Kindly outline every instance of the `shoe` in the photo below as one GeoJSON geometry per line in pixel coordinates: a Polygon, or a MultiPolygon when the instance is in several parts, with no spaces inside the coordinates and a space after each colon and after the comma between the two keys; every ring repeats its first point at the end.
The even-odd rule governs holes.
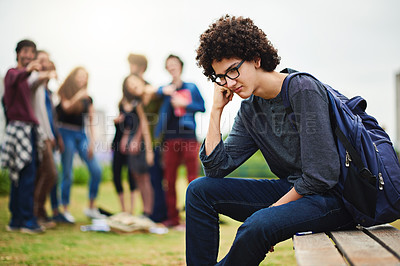
{"type": "Polygon", "coordinates": [[[101,208],[98,208],[98,209],[100,213],[101,214],[102,214],[108,217],[113,215],[114,214],[110,212],[101,208]]]}
{"type": "Polygon", "coordinates": [[[75,223],[75,219],[69,211],[65,211],[63,215],[64,215],[65,219],[70,223],[75,223]]]}
{"type": "Polygon", "coordinates": [[[177,225],[172,227],[172,229],[176,231],[183,232],[186,230],[186,225],[184,224],[179,224],[177,225]]]}
{"type": "Polygon", "coordinates": [[[6,231],[11,232],[15,232],[20,230],[20,227],[13,226],[7,225],[6,226],[6,231]]]}
{"type": "Polygon", "coordinates": [[[32,223],[28,223],[21,227],[20,230],[21,233],[32,234],[38,234],[43,233],[45,232],[45,228],[41,226],[40,226],[35,222],[30,222],[32,223]]]}
{"type": "Polygon", "coordinates": [[[177,221],[171,220],[168,220],[161,222],[165,227],[171,228],[179,225],[179,222],[177,221]]]}
{"type": "Polygon", "coordinates": [[[21,233],[32,234],[32,235],[35,234],[40,234],[45,232],[45,229],[40,226],[39,226],[35,228],[21,227],[20,230],[21,233]]]}
{"type": "Polygon", "coordinates": [[[63,214],[60,213],[52,217],[52,220],[57,223],[62,223],[73,224],[73,222],[68,221],[63,214]]]}
{"type": "Polygon", "coordinates": [[[43,218],[38,218],[38,221],[37,221],[39,225],[40,226],[44,227],[46,229],[51,229],[56,227],[56,222],[49,219],[50,218],[45,217],[43,218]]]}
{"type": "Polygon", "coordinates": [[[88,218],[95,219],[103,219],[107,218],[107,216],[103,214],[101,214],[97,208],[88,208],[86,209],[85,209],[84,213],[88,218]]]}

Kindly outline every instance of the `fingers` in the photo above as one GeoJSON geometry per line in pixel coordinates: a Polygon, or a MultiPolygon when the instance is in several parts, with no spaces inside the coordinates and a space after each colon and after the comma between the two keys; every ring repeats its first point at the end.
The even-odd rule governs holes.
{"type": "Polygon", "coordinates": [[[28,72],[36,71],[40,71],[42,68],[41,63],[40,65],[39,61],[35,60],[31,62],[27,65],[26,70],[28,72]]]}
{"type": "Polygon", "coordinates": [[[55,78],[53,79],[57,78],[57,74],[56,71],[52,70],[54,71],[49,71],[48,78],[50,79],[55,78]]]}
{"type": "Polygon", "coordinates": [[[233,92],[227,88],[222,86],[217,85],[219,84],[214,83],[215,89],[220,91],[229,101],[231,101],[233,97],[233,92]]]}
{"type": "Polygon", "coordinates": [[[176,87],[174,84],[169,84],[171,85],[164,86],[162,89],[163,94],[166,95],[172,95],[173,93],[174,91],[175,93],[176,87]]]}
{"type": "Polygon", "coordinates": [[[88,158],[91,159],[93,158],[94,153],[92,148],[89,148],[88,151],[88,158]]]}

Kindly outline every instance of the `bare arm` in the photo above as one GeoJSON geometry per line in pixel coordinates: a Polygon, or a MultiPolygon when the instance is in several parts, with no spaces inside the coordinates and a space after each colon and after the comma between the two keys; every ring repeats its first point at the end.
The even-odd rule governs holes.
{"type": "Polygon", "coordinates": [[[56,78],[57,76],[56,72],[53,70],[51,71],[39,71],[38,74],[38,78],[33,84],[31,88],[34,93],[40,85],[52,78],[56,78]]]}
{"type": "Polygon", "coordinates": [[[205,141],[205,145],[206,155],[210,155],[211,153],[221,140],[221,135],[220,124],[222,112],[227,103],[232,100],[233,95],[232,92],[214,83],[214,91],[213,104],[211,112],[209,126],[205,141]]]}
{"type": "Polygon", "coordinates": [[[141,129],[143,133],[144,143],[145,143],[146,157],[147,164],[150,166],[153,165],[154,161],[154,155],[152,145],[151,135],[150,133],[148,121],[143,109],[143,105],[139,104],[137,107],[137,112],[139,117],[141,129]]]}
{"type": "Polygon", "coordinates": [[[149,84],[145,86],[145,91],[142,97],[142,101],[145,107],[146,106],[147,106],[155,95],[157,90],[156,88],[149,84]]]}
{"type": "Polygon", "coordinates": [[[95,113],[94,108],[95,107],[91,104],[88,109],[89,126],[88,131],[89,136],[88,137],[89,141],[88,154],[89,159],[93,158],[95,145],[94,146],[95,142],[94,126],[96,126],[93,123],[95,113]]]}
{"type": "Polygon", "coordinates": [[[72,113],[77,103],[81,100],[89,97],[86,89],[81,89],[70,99],[66,99],[65,97],[61,96],[61,105],[63,110],[67,113],[72,113]]]}

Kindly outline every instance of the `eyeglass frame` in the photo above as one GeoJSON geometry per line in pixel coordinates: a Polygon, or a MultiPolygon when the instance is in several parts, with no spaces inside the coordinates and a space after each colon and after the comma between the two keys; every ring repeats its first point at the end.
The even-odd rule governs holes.
{"type": "Polygon", "coordinates": [[[245,61],[245,59],[243,59],[239,64],[232,68],[227,70],[225,73],[225,74],[216,75],[214,71],[213,75],[211,77],[212,82],[214,82],[218,84],[219,86],[223,86],[227,84],[227,80],[226,77],[232,80],[233,80],[237,79],[240,75],[239,69],[241,66],[245,61]],[[227,73],[232,71],[235,70],[236,70],[237,74],[237,76],[233,78],[229,76],[228,75],[227,73]],[[219,77],[220,79],[224,78],[225,82],[226,83],[220,83],[215,80],[219,77]]]}

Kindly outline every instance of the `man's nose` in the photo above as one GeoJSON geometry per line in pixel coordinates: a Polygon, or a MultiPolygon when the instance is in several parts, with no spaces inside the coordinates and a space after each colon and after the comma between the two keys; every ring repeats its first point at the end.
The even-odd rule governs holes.
{"type": "Polygon", "coordinates": [[[236,83],[236,80],[232,80],[228,78],[225,80],[227,81],[226,86],[228,88],[232,88],[235,84],[236,86],[237,81],[236,83]]]}

